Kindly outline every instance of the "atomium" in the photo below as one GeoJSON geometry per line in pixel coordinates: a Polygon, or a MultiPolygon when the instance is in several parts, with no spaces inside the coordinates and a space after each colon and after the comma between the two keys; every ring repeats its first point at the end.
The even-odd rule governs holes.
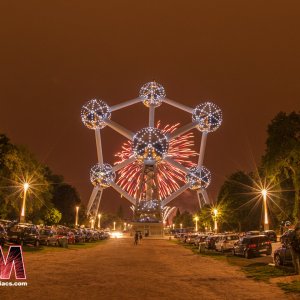
{"type": "Polygon", "coordinates": [[[201,189],[205,189],[209,186],[211,179],[211,174],[209,170],[206,167],[202,166],[200,168],[196,167],[193,167],[189,169],[189,173],[186,176],[186,182],[190,184],[190,189],[195,190],[201,189]]]}
{"type": "Polygon", "coordinates": [[[146,164],[153,164],[159,161],[164,158],[167,154],[169,146],[169,144],[166,136],[160,129],[151,127],[147,127],[142,129],[135,134],[133,138],[133,152],[137,159],[142,162],[146,164]]]}
{"type": "Polygon", "coordinates": [[[108,187],[112,184],[111,183],[115,181],[116,175],[112,170],[112,166],[106,163],[102,164],[97,164],[92,167],[90,173],[90,179],[93,185],[99,187],[104,188],[108,187]]]}
{"type": "Polygon", "coordinates": [[[90,129],[101,129],[105,127],[106,125],[104,121],[106,119],[110,119],[111,117],[111,112],[109,107],[104,101],[96,99],[93,99],[89,101],[84,105],[83,106],[81,112],[81,118],[84,125],[90,129]]]}
{"type": "Polygon", "coordinates": [[[166,96],[165,90],[163,86],[158,83],[154,82],[149,82],[143,85],[140,90],[140,98],[142,98],[145,106],[148,107],[152,106],[157,107],[161,105],[163,100],[166,96]]]}
{"type": "MultiPolygon", "coordinates": [[[[166,97],[166,93],[163,86],[155,82],[148,82],[141,87],[138,97],[110,107],[102,100],[94,99],[90,100],[82,107],[81,116],[83,124],[90,129],[95,130],[98,162],[90,171],[90,179],[94,187],[87,206],[87,214],[92,213],[95,217],[99,211],[103,188],[111,186],[134,206],[140,220],[152,222],[155,220],[160,222],[163,209],[178,196],[188,189],[196,190],[198,195],[202,191],[202,195],[207,194],[205,190],[210,185],[211,175],[210,171],[203,166],[204,157],[208,133],[217,130],[222,122],[222,113],[219,107],[211,102],[207,102],[197,105],[194,109],[184,104],[179,103],[166,97]],[[106,125],[123,136],[128,140],[126,148],[121,154],[128,149],[128,155],[121,155],[120,159],[114,166],[104,163],[100,129],[104,128],[106,125]],[[141,102],[149,108],[147,122],[144,128],[137,132],[133,132],[117,122],[110,120],[112,111],[119,110],[141,102]],[[171,126],[171,132],[166,132],[155,126],[155,116],[157,109],[162,103],[176,108],[191,114],[192,122],[177,128],[178,124],[171,126]],[[197,166],[189,159],[193,152],[190,148],[189,131],[198,128],[202,133],[199,155],[197,166]],[[116,173],[119,178],[116,180],[116,173]]],[[[210,200],[205,200],[207,204],[210,200]]]]}
{"type": "Polygon", "coordinates": [[[210,102],[206,102],[196,106],[196,107],[193,111],[192,116],[192,120],[198,123],[198,129],[202,132],[212,132],[218,129],[220,126],[222,122],[222,113],[220,108],[216,105],[210,102]]]}

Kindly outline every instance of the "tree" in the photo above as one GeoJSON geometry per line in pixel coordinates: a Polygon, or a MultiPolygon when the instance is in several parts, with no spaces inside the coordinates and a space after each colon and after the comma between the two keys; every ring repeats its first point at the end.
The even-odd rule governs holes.
{"type": "Polygon", "coordinates": [[[24,191],[23,184],[27,181],[30,186],[27,192],[26,200],[26,219],[36,223],[45,220],[50,220],[50,222],[57,222],[59,214],[57,210],[55,210],[54,205],[62,214],[62,221],[66,224],[74,224],[75,206],[80,205],[80,199],[75,188],[65,183],[62,176],[56,175],[46,166],[38,161],[31,152],[28,151],[25,147],[12,144],[6,135],[0,133],[0,217],[18,220],[20,215],[21,205],[24,191]]]}
{"type": "Polygon", "coordinates": [[[179,227],[181,222],[181,217],[180,219],[181,214],[179,208],[177,208],[176,214],[173,218],[172,223],[173,221],[173,225],[174,223],[176,227],[179,227]]]}
{"type": "Polygon", "coordinates": [[[52,208],[46,211],[48,212],[46,213],[44,218],[45,220],[45,224],[50,225],[55,225],[59,223],[62,217],[62,215],[56,208],[52,208]]]}
{"type": "Polygon", "coordinates": [[[45,166],[39,163],[33,155],[24,147],[11,144],[8,138],[4,135],[0,135],[0,184],[2,188],[0,192],[0,201],[1,217],[4,217],[14,219],[18,219],[20,214],[21,202],[23,195],[23,186],[24,182],[28,182],[30,187],[27,193],[26,210],[26,216],[28,220],[40,217],[42,206],[51,207],[51,187],[45,176],[45,166]]]}
{"type": "Polygon", "coordinates": [[[253,183],[253,174],[247,174],[242,171],[237,171],[229,176],[229,178],[224,182],[219,191],[217,203],[218,208],[222,213],[219,221],[222,225],[222,229],[227,230],[236,230],[240,231],[245,230],[258,229],[261,221],[260,217],[261,215],[261,207],[254,200],[254,196],[252,191],[253,183]]]}
{"type": "Polygon", "coordinates": [[[193,217],[191,213],[187,211],[185,211],[182,213],[181,214],[179,209],[178,208],[175,217],[173,218],[173,222],[178,229],[181,223],[184,228],[193,227],[194,225],[193,221],[193,217]]]}
{"type": "MultiPolygon", "coordinates": [[[[282,188],[282,190],[292,190],[292,193],[283,193],[287,203],[293,200],[293,210],[287,213],[296,220],[300,220],[300,159],[300,113],[293,112],[289,114],[282,112],[277,114],[268,127],[268,135],[266,143],[267,148],[266,149],[265,154],[262,159],[262,166],[265,172],[265,176],[271,180],[278,183],[282,188]]],[[[288,203],[287,208],[291,207],[288,203]]]]}
{"type": "Polygon", "coordinates": [[[203,231],[205,231],[211,228],[212,226],[212,222],[213,222],[212,218],[211,207],[210,205],[205,204],[200,210],[198,214],[197,215],[199,218],[199,229],[203,231]]]}

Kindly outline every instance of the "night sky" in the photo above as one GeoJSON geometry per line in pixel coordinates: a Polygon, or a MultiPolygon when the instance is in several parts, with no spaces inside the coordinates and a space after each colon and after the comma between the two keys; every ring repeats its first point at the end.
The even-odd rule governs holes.
{"type": "MultiPolygon", "coordinates": [[[[157,1],[102,1],[0,1],[0,131],[7,134],[14,143],[26,145],[41,160],[77,188],[84,202],[88,200],[92,187],[89,181],[89,169],[97,160],[94,132],[84,127],[80,118],[81,105],[95,96],[112,105],[137,97],[141,85],[154,79],[164,86],[168,97],[191,107],[210,99],[222,108],[224,121],[220,129],[209,135],[204,163],[212,172],[212,182],[208,190],[210,197],[215,200],[221,184],[228,175],[238,169],[250,170],[255,167],[264,151],[267,125],[280,110],[288,112],[300,109],[300,36],[300,1],[248,1],[244,0],[194,1],[161,0],[157,1]]],[[[146,126],[148,117],[146,108],[141,103],[132,107],[111,113],[113,119],[134,132],[146,126]]],[[[107,127],[102,130],[105,162],[114,163],[113,153],[119,150],[124,138],[107,127]]],[[[190,122],[190,115],[164,104],[157,110],[156,119],[165,123],[190,122]]],[[[121,202],[125,206],[128,202],[111,189],[106,189],[101,206],[105,211],[115,211],[121,202]]],[[[188,191],[172,203],[184,208],[197,209],[196,195],[188,191]]],[[[197,147],[198,152],[200,135],[195,129],[197,147]]]]}

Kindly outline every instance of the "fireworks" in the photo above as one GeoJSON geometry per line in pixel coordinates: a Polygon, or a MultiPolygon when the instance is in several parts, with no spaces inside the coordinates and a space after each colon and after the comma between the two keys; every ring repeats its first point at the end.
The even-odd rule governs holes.
{"type": "MultiPolygon", "coordinates": [[[[185,183],[185,173],[162,159],[155,168],[155,178],[154,183],[155,187],[158,191],[158,199],[161,200],[165,198],[175,191],[180,187],[179,183],[185,183]]],[[[144,176],[143,172],[144,164],[138,161],[135,161],[118,171],[118,178],[117,183],[126,191],[135,198],[141,199],[143,194],[146,192],[146,187],[141,185],[144,176]]],[[[194,136],[191,132],[169,141],[169,145],[168,156],[188,168],[194,166],[194,163],[190,159],[198,154],[194,150],[190,149],[194,146],[193,140],[194,136]]],[[[122,146],[122,150],[114,155],[119,159],[114,163],[116,164],[120,163],[132,156],[132,150],[133,146],[131,141],[127,141],[122,146]]],[[[178,123],[174,125],[167,125],[162,129],[160,122],[158,122],[156,128],[159,128],[164,133],[172,133],[181,125],[178,123]]]]}

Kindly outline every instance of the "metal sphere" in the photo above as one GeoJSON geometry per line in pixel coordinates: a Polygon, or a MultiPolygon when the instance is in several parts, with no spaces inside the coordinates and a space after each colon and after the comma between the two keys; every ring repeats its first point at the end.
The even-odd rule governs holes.
{"type": "Polygon", "coordinates": [[[193,111],[192,116],[192,120],[198,123],[198,129],[202,132],[212,132],[218,129],[220,126],[222,122],[222,112],[220,108],[216,105],[211,102],[206,102],[196,106],[196,107],[193,111]]]}
{"type": "Polygon", "coordinates": [[[90,173],[90,177],[91,183],[95,186],[102,187],[100,188],[105,188],[110,186],[113,181],[114,183],[116,176],[117,175],[113,172],[112,167],[110,164],[105,163],[103,164],[97,164],[92,167],[90,173]]]}
{"type": "Polygon", "coordinates": [[[149,82],[145,84],[141,87],[139,95],[143,100],[144,105],[148,107],[151,106],[157,107],[161,105],[163,100],[166,96],[165,90],[163,86],[153,81],[154,82],[149,82]]]}
{"type": "Polygon", "coordinates": [[[159,129],[151,127],[147,127],[142,129],[135,134],[133,138],[133,152],[137,158],[139,160],[145,164],[152,165],[164,158],[167,154],[169,145],[166,135],[159,129]]]}
{"type": "Polygon", "coordinates": [[[138,202],[137,207],[137,211],[144,212],[156,211],[157,210],[161,208],[161,202],[162,201],[153,199],[154,200],[142,200],[138,202]]]}
{"type": "Polygon", "coordinates": [[[81,118],[84,125],[90,129],[101,129],[105,127],[106,125],[104,121],[102,120],[106,119],[110,119],[111,117],[111,112],[109,106],[104,101],[96,99],[93,99],[89,101],[84,105],[83,106],[81,112],[81,118]]]}
{"type": "Polygon", "coordinates": [[[202,166],[199,168],[195,166],[196,167],[192,167],[189,169],[189,173],[186,176],[186,182],[189,183],[190,183],[190,189],[195,190],[201,189],[205,189],[209,186],[211,179],[211,174],[209,170],[206,167],[202,166]]]}
{"type": "Polygon", "coordinates": [[[159,200],[154,199],[150,200],[142,200],[138,202],[135,212],[136,220],[139,222],[158,222],[161,218],[161,201],[159,200]]]}

